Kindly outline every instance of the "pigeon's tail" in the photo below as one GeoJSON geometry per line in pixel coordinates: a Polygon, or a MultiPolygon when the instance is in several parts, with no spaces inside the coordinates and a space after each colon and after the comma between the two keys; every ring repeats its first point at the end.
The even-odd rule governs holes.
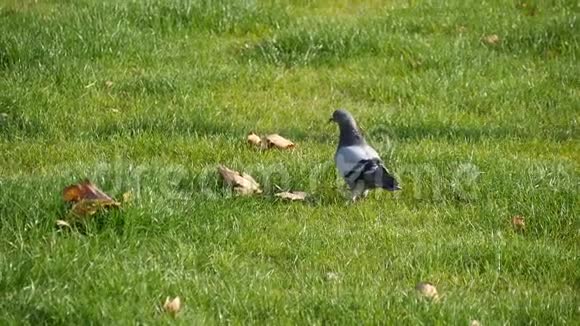
{"type": "Polygon", "coordinates": [[[366,163],[363,169],[362,177],[365,181],[367,187],[372,188],[382,188],[391,191],[401,190],[396,179],[389,172],[383,164],[380,161],[372,160],[366,163]]]}

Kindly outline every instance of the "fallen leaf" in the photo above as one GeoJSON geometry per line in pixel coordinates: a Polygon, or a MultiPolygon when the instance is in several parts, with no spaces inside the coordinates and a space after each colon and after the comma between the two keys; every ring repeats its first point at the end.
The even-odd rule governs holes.
{"type": "Polygon", "coordinates": [[[218,171],[226,184],[234,189],[238,193],[244,195],[248,195],[256,193],[261,193],[260,186],[251,176],[245,173],[241,173],[230,169],[222,165],[218,166],[218,171]]]}
{"type": "Polygon", "coordinates": [[[254,133],[252,132],[248,134],[247,139],[248,142],[253,145],[260,147],[262,146],[262,142],[261,138],[257,135],[254,133]]]}
{"type": "Polygon", "coordinates": [[[175,317],[177,313],[181,310],[181,300],[179,296],[176,297],[172,299],[169,297],[167,297],[163,306],[164,310],[168,313],[174,317],[175,317]]]}
{"type": "Polygon", "coordinates": [[[120,204],[98,188],[87,179],[86,179],[80,183],[67,186],[63,191],[63,197],[64,201],[74,203],[71,209],[71,213],[78,216],[85,216],[94,214],[101,209],[120,206],[120,204]]]}
{"type": "Polygon", "coordinates": [[[98,200],[93,200],[87,199],[74,204],[71,209],[70,213],[71,213],[77,216],[88,216],[93,215],[99,211],[99,210],[104,209],[111,207],[108,203],[98,200]]]}
{"type": "Polygon", "coordinates": [[[428,282],[421,282],[417,284],[415,288],[423,297],[436,301],[440,298],[439,297],[436,287],[432,284],[428,282]]]}
{"type": "Polygon", "coordinates": [[[301,201],[306,199],[307,194],[306,192],[296,191],[294,192],[282,192],[275,194],[275,196],[283,199],[287,199],[293,201],[297,201],[295,200],[301,201]]]}
{"type": "Polygon", "coordinates": [[[525,222],[524,217],[519,215],[516,215],[512,217],[512,224],[513,228],[517,231],[525,231],[525,222]]]}
{"type": "Polygon", "coordinates": [[[336,272],[327,272],[325,275],[325,279],[328,281],[339,281],[340,279],[340,274],[336,272]]]}
{"type": "Polygon", "coordinates": [[[486,44],[491,45],[495,45],[499,44],[501,40],[499,36],[495,34],[490,34],[492,35],[487,35],[482,38],[482,39],[486,44]]]}
{"type": "Polygon", "coordinates": [[[471,320],[469,324],[469,326],[481,326],[481,323],[477,320],[471,320]]]}
{"type": "Polygon", "coordinates": [[[128,191],[124,193],[123,192],[122,199],[122,203],[128,203],[132,201],[133,199],[133,193],[132,191],[128,191]]]}
{"type": "Polygon", "coordinates": [[[516,4],[516,8],[521,10],[524,11],[524,14],[530,16],[534,16],[537,14],[538,8],[534,5],[528,5],[527,3],[523,2],[522,3],[516,4]]]}
{"type": "Polygon", "coordinates": [[[63,220],[56,220],[56,225],[60,227],[66,227],[71,228],[71,226],[67,221],[63,220]]]}
{"type": "Polygon", "coordinates": [[[63,193],[63,198],[65,202],[78,202],[82,200],[99,200],[105,202],[116,203],[112,198],[102,191],[96,186],[86,179],[81,182],[77,184],[70,185],[64,188],[63,193]]]}
{"type": "Polygon", "coordinates": [[[109,87],[109,88],[113,86],[113,82],[109,80],[105,81],[105,86],[109,87]]]}
{"type": "Polygon", "coordinates": [[[289,140],[277,134],[272,134],[267,136],[266,135],[265,139],[268,148],[275,147],[282,149],[287,149],[294,148],[295,144],[289,140]]]}

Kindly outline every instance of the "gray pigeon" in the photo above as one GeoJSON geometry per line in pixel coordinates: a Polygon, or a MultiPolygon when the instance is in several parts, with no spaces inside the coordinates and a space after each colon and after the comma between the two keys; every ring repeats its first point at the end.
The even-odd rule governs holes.
{"type": "Polygon", "coordinates": [[[356,122],[350,113],[344,110],[339,109],[334,112],[329,122],[336,122],[340,128],[339,142],[335,156],[336,167],[345,180],[351,191],[351,198],[354,202],[359,196],[366,196],[369,189],[382,188],[391,191],[400,190],[397,180],[392,176],[380,158],[377,152],[370,146],[366,142],[357,126],[356,122]]]}

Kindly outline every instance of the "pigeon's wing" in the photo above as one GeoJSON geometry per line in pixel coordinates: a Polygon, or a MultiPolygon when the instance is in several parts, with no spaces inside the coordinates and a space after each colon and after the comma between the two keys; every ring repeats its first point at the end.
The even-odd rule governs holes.
{"type": "Polygon", "coordinates": [[[340,147],[338,149],[335,156],[335,161],[337,168],[348,184],[351,185],[360,177],[366,165],[370,162],[381,162],[377,152],[371,147],[366,144],[362,145],[356,145],[340,147]]]}

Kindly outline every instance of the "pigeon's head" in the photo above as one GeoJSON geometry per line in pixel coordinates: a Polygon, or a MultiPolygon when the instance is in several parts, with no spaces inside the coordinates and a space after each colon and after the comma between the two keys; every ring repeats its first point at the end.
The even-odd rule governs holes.
{"type": "Polygon", "coordinates": [[[347,111],[342,109],[339,109],[334,111],[332,116],[329,121],[330,122],[334,122],[340,125],[350,124],[354,124],[354,119],[351,114],[347,111]]]}

